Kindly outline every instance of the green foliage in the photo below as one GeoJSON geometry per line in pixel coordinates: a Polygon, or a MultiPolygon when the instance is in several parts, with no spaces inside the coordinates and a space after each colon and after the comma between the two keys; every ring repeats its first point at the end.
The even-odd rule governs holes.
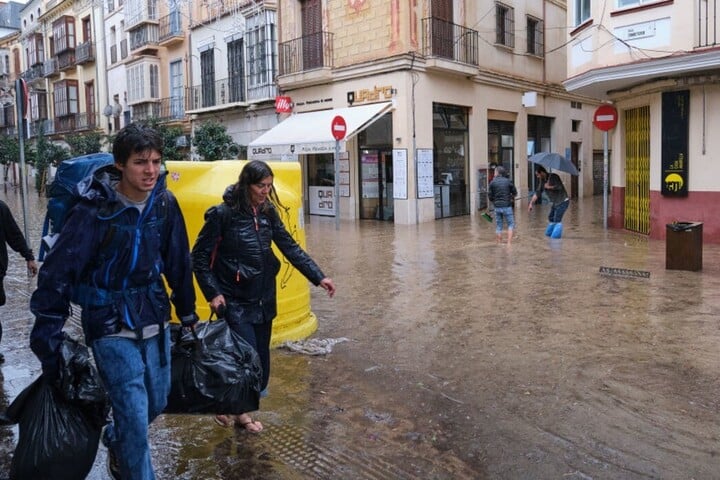
{"type": "Polygon", "coordinates": [[[20,155],[20,151],[18,138],[4,135],[0,137],[0,164],[4,165],[10,162],[19,161],[20,155]]]}
{"type": "Polygon", "coordinates": [[[64,160],[71,157],[69,152],[64,148],[48,140],[48,139],[41,130],[35,140],[35,144],[25,151],[28,162],[34,164],[36,171],[36,175],[35,180],[38,193],[43,193],[47,181],[49,165],[56,166],[64,160]]]}
{"type": "Polygon", "coordinates": [[[239,146],[233,142],[232,137],[227,134],[225,126],[216,121],[211,120],[203,123],[196,128],[192,142],[202,160],[211,161],[237,158],[239,151],[239,146]]]}
{"type": "Polygon", "coordinates": [[[102,148],[102,143],[105,136],[101,133],[93,131],[80,134],[74,134],[65,136],[65,140],[71,147],[72,156],[80,156],[100,152],[102,148]]]}

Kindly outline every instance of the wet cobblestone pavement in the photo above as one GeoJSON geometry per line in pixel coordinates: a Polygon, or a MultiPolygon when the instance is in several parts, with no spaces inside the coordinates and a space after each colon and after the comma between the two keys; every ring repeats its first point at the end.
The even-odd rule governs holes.
{"type": "MultiPolygon", "coordinates": [[[[495,245],[494,227],[479,216],[451,218],[412,227],[372,221],[342,222],[338,231],[332,218],[311,217],[305,222],[308,250],[339,287],[334,300],[312,288],[312,309],[320,321],[314,338],[349,338],[326,356],[311,356],[274,349],[270,393],[254,416],[266,426],[260,435],[218,427],[209,416],[162,415],[153,425],[151,437],[158,479],[613,479],[717,479],[720,475],[720,330],[720,246],[705,244],[702,272],[665,270],[665,243],[627,232],[602,230],[602,197],[573,202],[566,216],[564,238],[552,241],[543,236],[547,206],[530,213],[516,208],[518,227],[513,246],[495,245]],[[647,276],[622,275],[622,271],[647,272],[647,276]]],[[[27,278],[21,257],[11,252],[11,269],[5,282],[10,302],[0,309],[4,330],[1,348],[8,360],[1,368],[0,407],[4,407],[39,373],[39,364],[27,347],[32,318],[26,306],[35,281],[27,278]]],[[[0,426],[0,478],[6,476],[18,429],[0,426]]],[[[44,200],[30,194],[30,241],[37,250],[44,200]]],[[[105,479],[105,450],[101,447],[89,480],[105,479]]],[[[19,194],[11,189],[0,194],[21,221],[19,194]]]]}

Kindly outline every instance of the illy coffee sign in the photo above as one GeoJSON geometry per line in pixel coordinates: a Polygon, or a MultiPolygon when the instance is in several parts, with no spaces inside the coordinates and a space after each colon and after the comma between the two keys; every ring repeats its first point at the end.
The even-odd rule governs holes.
{"type": "Polygon", "coordinates": [[[293,104],[290,96],[276,96],[275,101],[275,105],[276,113],[292,113],[293,104]]]}

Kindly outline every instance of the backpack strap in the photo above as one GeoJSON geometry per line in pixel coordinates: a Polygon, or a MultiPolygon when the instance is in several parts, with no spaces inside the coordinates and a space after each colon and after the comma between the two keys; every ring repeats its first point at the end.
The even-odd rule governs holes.
{"type": "Polygon", "coordinates": [[[219,247],[222,242],[224,233],[230,217],[232,213],[231,209],[224,203],[217,206],[217,210],[218,210],[220,214],[221,234],[217,237],[216,242],[210,256],[210,265],[209,263],[210,270],[212,270],[218,253],[219,247]]]}

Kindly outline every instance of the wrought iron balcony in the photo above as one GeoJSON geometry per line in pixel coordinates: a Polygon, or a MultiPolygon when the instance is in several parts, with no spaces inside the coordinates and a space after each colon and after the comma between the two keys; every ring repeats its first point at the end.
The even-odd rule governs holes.
{"type": "Polygon", "coordinates": [[[277,87],[272,81],[272,75],[267,74],[268,81],[264,83],[256,83],[249,85],[249,77],[233,77],[193,86],[189,88],[188,106],[189,110],[236,105],[254,101],[274,99],[277,94],[277,87]]]}
{"type": "Polygon", "coordinates": [[[184,37],[184,33],[182,27],[182,18],[179,12],[174,12],[159,19],[159,43],[166,46],[178,42],[183,41],[184,37]]]}
{"type": "Polygon", "coordinates": [[[27,70],[22,73],[21,76],[25,81],[31,81],[42,78],[44,73],[43,68],[43,64],[36,64],[31,67],[27,70]]]}
{"type": "Polygon", "coordinates": [[[183,120],[185,117],[185,100],[183,96],[162,98],[159,102],[149,102],[133,106],[133,120],[146,121],[152,118],[156,119],[161,122],[166,122],[176,120],[183,120]]]}
{"type": "Polygon", "coordinates": [[[52,76],[59,75],[60,72],[58,67],[57,58],[52,58],[45,61],[43,65],[43,76],[47,78],[52,76]]]}
{"type": "Polygon", "coordinates": [[[333,33],[328,32],[319,32],[288,41],[279,44],[279,75],[285,75],[294,74],[321,68],[333,68],[334,63],[333,33]]]}
{"type": "Polygon", "coordinates": [[[422,19],[423,37],[423,54],[428,57],[439,57],[466,64],[477,66],[479,62],[479,35],[477,31],[434,17],[422,19]]]}
{"type": "Polygon", "coordinates": [[[64,71],[74,69],[77,65],[76,61],[75,50],[68,50],[63,53],[56,56],[57,62],[57,66],[60,71],[64,71]]]}
{"type": "Polygon", "coordinates": [[[93,42],[88,41],[80,44],[77,46],[75,54],[77,64],[79,65],[95,61],[95,51],[93,42]]]}
{"type": "Polygon", "coordinates": [[[127,33],[130,40],[130,51],[133,53],[141,53],[147,50],[158,50],[158,33],[158,25],[154,24],[143,24],[142,26],[127,33]]]}

